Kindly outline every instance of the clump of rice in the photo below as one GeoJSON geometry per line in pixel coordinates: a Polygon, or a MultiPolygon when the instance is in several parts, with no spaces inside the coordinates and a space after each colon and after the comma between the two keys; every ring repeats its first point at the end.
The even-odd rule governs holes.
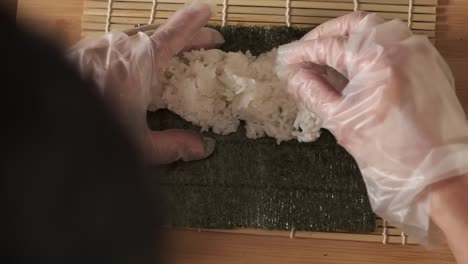
{"type": "Polygon", "coordinates": [[[266,136],[276,138],[278,143],[296,138],[299,142],[312,142],[320,136],[320,121],[316,115],[308,111],[297,102],[287,91],[287,82],[279,78],[275,68],[276,62],[276,50],[263,54],[258,57],[253,56],[249,53],[235,52],[224,52],[220,50],[212,50],[197,50],[185,53],[172,59],[168,67],[162,71],[158,85],[153,92],[152,110],[166,108],[176,113],[188,121],[201,127],[202,131],[207,131],[211,129],[214,133],[225,135],[236,131],[241,123],[245,121],[246,137],[255,139],[266,136]]]}

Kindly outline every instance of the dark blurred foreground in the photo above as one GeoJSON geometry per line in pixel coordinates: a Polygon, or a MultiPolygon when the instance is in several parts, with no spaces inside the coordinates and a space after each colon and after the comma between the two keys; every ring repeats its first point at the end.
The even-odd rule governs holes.
{"type": "Polygon", "coordinates": [[[156,204],[157,187],[147,183],[138,150],[127,137],[121,126],[111,114],[92,83],[83,81],[73,68],[65,60],[62,53],[46,42],[17,28],[15,21],[0,12],[0,23],[3,29],[0,45],[3,66],[1,70],[2,90],[3,144],[5,156],[2,166],[2,188],[5,204],[1,219],[6,245],[4,255],[16,263],[156,263],[158,243],[158,219],[156,204]]]}

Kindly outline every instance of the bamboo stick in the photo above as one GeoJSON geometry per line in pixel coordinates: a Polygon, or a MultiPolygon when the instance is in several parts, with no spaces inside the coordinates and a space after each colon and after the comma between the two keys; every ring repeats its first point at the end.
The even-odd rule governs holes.
{"type": "MultiPolygon", "coordinates": [[[[292,8],[306,8],[325,9],[348,10],[354,10],[354,4],[349,3],[337,3],[315,2],[304,2],[294,1],[290,3],[292,8]]],[[[359,10],[370,11],[378,11],[401,12],[408,12],[408,6],[390,5],[368,4],[359,4],[359,10]]],[[[436,7],[430,6],[413,6],[413,13],[421,13],[436,14],[436,7]]],[[[242,1],[238,0],[236,1],[242,1]]]]}
{"type": "Polygon", "coordinates": [[[94,37],[102,36],[105,32],[103,31],[98,31],[86,30],[81,32],[81,38],[94,37]]]}
{"type": "MultiPolygon", "coordinates": [[[[331,17],[335,18],[350,13],[350,11],[338,10],[325,10],[309,9],[295,8],[291,8],[291,16],[308,16],[327,17],[331,17]]],[[[376,12],[379,16],[385,19],[395,19],[397,18],[403,20],[407,20],[409,14],[405,13],[379,12],[376,12]]],[[[425,22],[436,22],[436,14],[413,14],[412,21],[425,22]]],[[[235,13],[242,13],[236,10],[235,13]]]]}
{"type": "MultiPolygon", "coordinates": [[[[387,227],[386,233],[388,234],[386,235],[396,236],[400,236],[402,232],[399,230],[395,228],[391,228],[387,227]]],[[[383,229],[384,228],[380,227],[373,232],[371,233],[373,234],[377,234],[381,235],[383,233],[383,229]]]]}
{"type": "MultiPolygon", "coordinates": [[[[378,227],[383,226],[384,222],[382,218],[378,217],[376,219],[376,224],[378,227]]],[[[387,222],[386,226],[389,227],[395,228],[392,226],[388,225],[388,223],[387,222]]]]}

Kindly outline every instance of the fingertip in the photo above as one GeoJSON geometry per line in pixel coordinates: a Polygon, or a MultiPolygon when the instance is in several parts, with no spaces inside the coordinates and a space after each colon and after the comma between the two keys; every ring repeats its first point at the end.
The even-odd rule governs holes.
{"type": "Polygon", "coordinates": [[[163,65],[171,58],[178,53],[191,42],[194,37],[209,20],[212,14],[211,7],[208,0],[196,0],[190,2],[173,15],[162,25],[158,29],[151,37],[158,50],[157,57],[158,63],[163,65]]]}
{"type": "Polygon", "coordinates": [[[214,0],[192,0],[187,2],[187,5],[192,5],[196,7],[197,6],[206,5],[210,8],[211,14],[211,15],[215,15],[216,13],[216,1],[214,0]]]}
{"type": "Polygon", "coordinates": [[[360,31],[372,28],[376,26],[385,22],[385,20],[376,13],[369,13],[362,11],[361,17],[358,21],[360,22],[356,24],[355,32],[356,31],[360,31]]]}
{"type": "Polygon", "coordinates": [[[217,30],[206,27],[204,27],[193,37],[192,41],[182,50],[185,51],[197,49],[209,49],[216,48],[222,45],[225,41],[223,36],[217,30]]]}
{"type": "Polygon", "coordinates": [[[158,131],[154,131],[150,133],[151,141],[151,156],[154,162],[158,164],[168,164],[179,160],[186,161],[191,161],[204,159],[209,156],[214,152],[216,144],[215,140],[207,137],[203,137],[199,134],[194,132],[185,130],[171,129],[172,130],[158,131]]]}
{"type": "Polygon", "coordinates": [[[295,41],[281,46],[277,48],[277,64],[282,65],[297,64],[295,63],[301,62],[306,60],[302,57],[298,57],[298,55],[302,55],[302,53],[297,51],[301,48],[303,44],[299,41],[295,41]]]}
{"type": "Polygon", "coordinates": [[[211,33],[211,38],[213,43],[219,46],[225,43],[225,40],[221,33],[219,31],[212,29],[206,28],[204,28],[209,30],[213,33],[211,33]]]}
{"type": "Polygon", "coordinates": [[[216,141],[212,138],[204,137],[199,134],[188,131],[183,131],[180,133],[187,133],[187,137],[193,137],[194,142],[193,140],[190,144],[188,140],[186,145],[182,144],[182,146],[179,150],[180,158],[183,161],[190,161],[201,160],[206,158],[212,155],[215,149],[216,145],[216,141]]]}
{"type": "Polygon", "coordinates": [[[301,40],[311,40],[320,38],[324,38],[340,36],[345,36],[357,30],[367,29],[376,25],[384,22],[385,21],[374,13],[369,13],[365,11],[356,11],[346,15],[327,21],[318,26],[305,35],[301,40]]]}
{"type": "Polygon", "coordinates": [[[291,65],[306,65],[311,63],[319,65],[326,65],[335,69],[339,72],[344,75],[346,74],[346,45],[348,40],[346,37],[338,36],[339,37],[334,37],[310,40],[304,40],[293,42],[289,44],[281,46],[278,51],[278,56],[277,60],[278,64],[291,65]]]}
{"type": "Polygon", "coordinates": [[[289,92],[297,99],[306,106],[308,110],[318,114],[322,119],[326,119],[327,114],[330,109],[330,107],[340,100],[341,95],[327,80],[318,73],[316,73],[303,69],[294,74],[289,81],[288,86],[289,92]]]}
{"type": "Polygon", "coordinates": [[[203,137],[204,147],[204,157],[202,157],[202,159],[206,158],[212,155],[214,152],[216,145],[216,140],[212,138],[207,137],[203,137]]]}

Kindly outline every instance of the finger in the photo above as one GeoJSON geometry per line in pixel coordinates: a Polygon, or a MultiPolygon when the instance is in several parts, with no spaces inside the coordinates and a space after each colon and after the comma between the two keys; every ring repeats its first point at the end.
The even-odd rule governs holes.
{"type": "Polygon", "coordinates": [[[323,66],[325,67],[325,71],[322,77],[329,82],[331,86],[335,88],[340,94],[349,82],[346,78],[334,69],[328,66],[323,66]]]}
{"type": "Polygon", "coordinates": [[[315,113],[323,120],[327,120],[330,112],[341,99],[341,94],[324,78],[319,74],[306,70],[301,70],[290,78],[288,85],[289,92],[305,105],[307,109],[315,113]]]}
{"type": "Polygon", "coordinates": [[[158,63],[164,64],[171,58],[178,53],[191,42],[194,37],[200,30],[204,26],[205,26],[212,14],[212,6],[209,4],[215,0],[208,1],[204,0],[195,0],[186,5],[172,16],[168,20],[165,24],[161,25],[155,33],[151,37],[156,47],[158,59],[158,63]]]}
{"type": "Polygon", "coordinates": [[[358,11],[349,14],[326,22],[318,26],[303,37],[301,40],[311,40],[319,38],[325,38],[339,36],[346,36],[355,31],[360,31],[371,28],[375,26],[384,22],[384,20],[379,17],[375,14],[369,14],[363,11],[358,11]]]}
{"type": "Polygon", "coordinates": [[[173,129],[172,130],[158,131],[153,131],[149,133],[152,150],[151,148],[151,157],[153,161],[158,164],[166,164],[174,162],[178,160],[188,161],[204,159],[213,153],[215,146],[215,140],[210,138],[203,137],[199,134],[189,131],[173,129]]]}
{"type": "Polygon", "coordinates": [[[193,38],[189,44],[184,47],[183,51],[187,51],[197,49],[209,49],[218,47],[222,45],[225,41],[221,33],[216,30],[210,28],[204,27],[193,37],[193,38]]]}
{"type": "MultiPolygon", "coordinates": [[[[184,47],[182,51],[187,51],[197,49],[210,49],[218,47],[222,45],[225,41],[221,33],[216,30],[207,27],[203,27],[198,31],[189,44],[184,47]]],[[[161,25],[154,24],[150,25],[147,25],[136,28],[122,31],[129,36],[135,35],[139,32],[145,32],[157,29],[161,25]]]]}
{"type": "Polygon", "coordinates": [[[341,37],[335,37],[325,38],[303,41],[298,41],[279,47],[277,61],[278,65],[298,65],[310,63],[314,63],[320,65],[326,65],[333,68],[346,77],[348,77],[347,73],[345,56],[347,56],[345,52],[346,48],[347,38],[339,36],[341,37]]]}

